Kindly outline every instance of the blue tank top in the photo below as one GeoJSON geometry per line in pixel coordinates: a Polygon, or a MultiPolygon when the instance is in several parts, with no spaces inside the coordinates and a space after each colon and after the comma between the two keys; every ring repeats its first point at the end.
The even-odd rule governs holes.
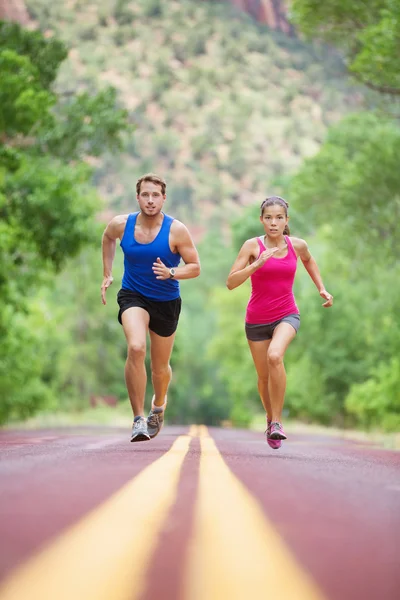
{"type": "Polygon", "coordinates": [[[181,256],[177,253],[172,252],[169,245],[169,234],[173,218],[163,213],[164,217],[161,228],[155,239],[147,244],[141,244],[134,239],[134,231],[139,211],[128,216],[123,236],[120,245],[124,254],[124,273],[122,281],[122,288],[137,292],[146,297],[158,301],[167,301],[177,299],[180,295],[179,283],[176,279],[158,280],[152,269],[153,264],[158,257],[169,268],[178,266],[181,256]]]}

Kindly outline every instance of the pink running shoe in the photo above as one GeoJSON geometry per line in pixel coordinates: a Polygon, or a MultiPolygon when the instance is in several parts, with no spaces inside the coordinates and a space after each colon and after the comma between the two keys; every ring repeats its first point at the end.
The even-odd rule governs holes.
{"type": "Polygon", "coordinates": [[[267,419],[267,428],[265,432],[266,436],[266,440],[269,446],[273,449],[278,449],[281,447],[282,443],[280,439],[271,439],[270,436],[271,421],[267,419]]]}
{"type": "Polygon", "coordinates": [[[270,432],[269,437],[273,440],[285,440],[288,438],[287,437],[284,432],[282,424],[279,422],[272,422],[270,428],[270,432]]]}

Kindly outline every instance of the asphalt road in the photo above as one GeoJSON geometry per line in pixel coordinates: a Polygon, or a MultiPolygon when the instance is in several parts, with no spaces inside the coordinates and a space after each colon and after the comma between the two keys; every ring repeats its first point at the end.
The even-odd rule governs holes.
{"type": "Polygon", "coordinates": [[[278,452],[270,449],[259,432],[196,427],[167,427],[151,442],[129,444],[129,429],[93,428],[0,432],[0,600],[159,600],[237,600],[278,598],[285,600],[394,600],[400,598],[400,453],[338,438],[292,435],[278,452]]]}

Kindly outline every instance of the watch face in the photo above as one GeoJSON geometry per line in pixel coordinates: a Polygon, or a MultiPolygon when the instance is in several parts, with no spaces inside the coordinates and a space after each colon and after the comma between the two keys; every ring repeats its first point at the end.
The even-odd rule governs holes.
{"type": "Polygon", "coordinates": [[[170,270],[170,275],[171,277],[175,276],[175,270],[176,269],[172,268],[170,270]]]}

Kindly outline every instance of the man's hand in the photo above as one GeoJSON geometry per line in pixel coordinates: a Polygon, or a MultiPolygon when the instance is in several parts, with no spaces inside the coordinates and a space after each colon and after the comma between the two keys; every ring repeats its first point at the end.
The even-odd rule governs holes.
{"type": "Polygon", "coordinates": [[[159,257],[158,257],[156,262],[153,263],[153,265],[152,269],[158,280],[165,280],[170,278],[170,271],[168,267],[163,263],[159,257]]]}
{"type": "Polygon", "coordinates": [[[106,292],[107,290],[113,282],[113,278],[110,274],[110,276],[106,276],[103,278],[103,282],[101,288],[101,296],[103,305],[106,305],[106,292]]]}
{"type": "Polygon", "coordinates": [[[326,301],[322,306],[327,308],[332,306],[333,304],[333,296],[324,289],[320,291],[320,296],[326,300],[326,301]]]}

